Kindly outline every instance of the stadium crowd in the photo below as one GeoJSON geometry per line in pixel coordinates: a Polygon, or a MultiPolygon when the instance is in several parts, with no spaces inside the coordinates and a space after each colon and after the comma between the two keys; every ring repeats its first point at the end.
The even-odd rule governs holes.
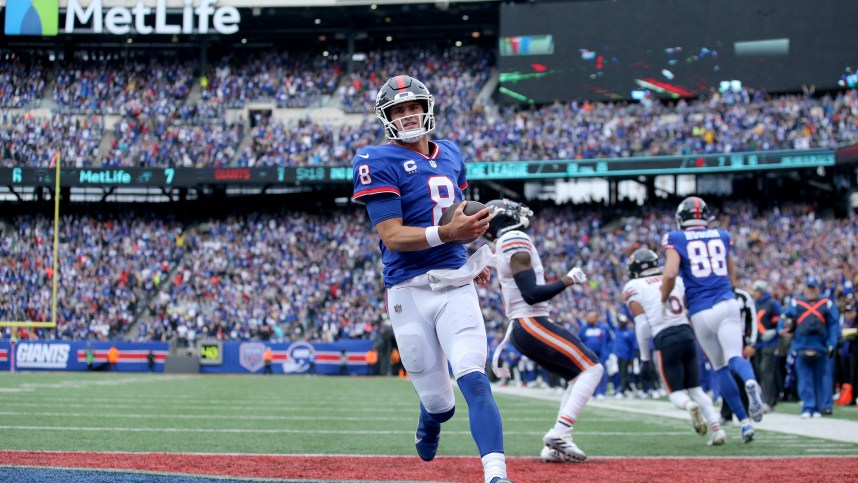
{"type": "MultiPolygon", "coordinates": [[[[259,324],[280,324],[284,337],[341,337],[368,334],[362,321],[377,326],[383,317],[377,239],[357,228],[366,213],[359,209],[340,209],[335,214],[286,211],[275,214],[234,215],[187,226],[154,217],[140,219],[128,215],[104,220],[88,215],[63,217],[61,254],[62,268],[80,270],[76,264],[93,267],[94,274],[117,272],[115,262],[129,265],[117,273],[140,281],[129,285],[159,286],[164,293],[153,300],[157,324],[166,327],[174,315],[190,321],[205,335],[242,339],[256,336],[259,324]],[[185,230],[178,243],[176,229],[185,230]],[[164,278],[178,267],[170,280],[164,278]]],[[[630,211],[620,207],[608,211],[597,204],[540,208],[529,230],[541,250],[548,279],[564,273],[571,262],[580,265],[588,275],[588,287],[568,290],[552,300],[555,320],[577,331],[587,312],[597,311],[613,324],[621,305],[619,292],[627,279],[626,256],[643,245],[659,251],[661,235],[674,227],[672,210],[647,208],[630,211]]],[[[717,220],[733,232],[740,286],[750,288],[752,280],[767,279],[774,295],[781,300],[795,294],[810,271],[822,278],[824,292],[835,298],[850,293],[858,275],[847,261],[858,255],[858,223],[854,220],[827,220],[817,217],[811,205],[792,205],[761,211],[747,202],[729,202],[717,220]]],[[[51,259],[49,220],[39,216],[14,220],[4,233],[7,291],[11,291],[11,277],[34,276],[16,272],[13,267],[42,265],[51,259]]],[[[497,286],[479,290],[490,332],[502,326],[502,304],[497,286]]]]}
{"type": "MultiPolygon", "coordinates": [[[[128,214],[118,216],[70,215],[62,216],[58,266],[60,274],[57,295],[57,330],[37,329],[33,336],[49,339],[106,339],[121,337],[136,317],[140,304],[156,291],[184,253],[183,242],[176,239],[178,224],[168,219],[128,214]]],[[[33,321],[50,321],[52,307],[53,251],[53,219],[45,216],[20,215],[3,224],[0,242],[0,320],[33,321]]]]}
{"type": "Polygon", "coordinates": [[[337,60],[340,56],[335,54],[320,57],[288,52],[263,52],[255,53],[239,52],[235,54],[222,56],[201,80],[203,99],[210,99],[229,108],[241,107],[249,102],[268,101],[274,100],[278,107],[303,108],[313,105],[320,106],[325,97],[333,94],[340,80],[343,68],[337,60]]]}
{"type": "Polygon", "coordinates": [[[70,116],[56,114],[49,118],[41,118],[27,114],[12,114],[4,110],[0,116],[0,164],[4,167],[29,166],[34,167],[48,167],[55,153],[61,152],[64,166],[85,167],[93,166],[98,156],[98,150],[104,130],[103,121],[99,116],[70,116]]]}
{"type": "Polygon", "coordinates": [[[152,56],[149,52],[141,52],[136,58],[127,58],[111,53],[78,52],[70,59],[60,62],[55,79],[51,85],[51,97],[59,111],[77,113],[153,115],[169,113],[173,103],[187,99],[194,79],[194,62],[188,59],[152,56]]]}
{"type": "MultiPolygon", "coordinates": [[[[328,342],[342,338],[380,338],[386,320],[384,291],[380,279],[380,257],[375,236],[362,231],[364,210],[352,207],[326,212],[286,211],[225,216],[184,225],[167,218],[126,214],[116,216],[68,215],[62,219],[58,321],[57,330],[37,329],[33,337],[70,339],[123,337],[137,320],[137,340],[176,340],[191,347],[199,339],[242,340],[308,340],[328,342]]],[[[662,234],[674,228],[673,209],[655,204],[642,208],[621,204],[609,209],[596,205],[540,206],[529,231],[541,252],[547,281],[564,274],[570,265],[578,265],[589,275],[586,287],[576,286],[553,299],[550,305],[554,321],[578,334],[592,315],[607,336],[593,343],[603,360],[632,359],[615,335],[629,326],[619,323],[626,315],[620,292],[628,277],[626,257],[642,245],[659,251],[662,234]]],[[[767,283],[767,292],[784,307],[801,294],[808,274],[820,278],[822,295],[835,301],[847,327],[854,327],[854,289],[858,275],[849,261],[858,257],[858,222],[854,219],[826,219],[818,217],[814,206],[794,203],[764,210],[749,202],[724,201],[715,222],[732,232],[740,287],[750,292],[759,279],[767,283]]],[[[0,274],[0,316],[5,320],[50,320],[52,228],[48,217],[22,215],[3,226],[0,274]]],[[[504,319],[497,279],[478,291],[490,341],[495,345],[503,335],[504,319]]],[[[854,348],[845,340],[840,356],[847,359],[854,348]]],[[[514,364],[519,359],[513,354],[507,359],[514,364]]]]}
{"type": "Polygon", "coordinates": [[[19,108],[30,105],[36,105],[43,94],[47,83],[47,70],[42,58],[31,53],[11,51],[0,51],[0,96],[0,107],[13,108],[19,108]]]}
{"type": "Polygon", "coordinates": [[[371,238],[362,234],[359,221],[365,215],[355,211],[345,211],[334,216],[296,212],[231,216],[221,220],[212,220],[190,230],[190,247],[170,285],[165,287],[149,307],[150,316],[139,332],[142,339],[159,339],[174,334],[187,341],[207,337],[223,340],[272,339],[277,340],[301,338],[328,341],[345,336],[360,336],[370,333],[382,321],[383,297],[378,281],[376,246],[371,238]]]}
{"type": "MultiPolygon", "coordinates": [[[[404,70],[429,81],[429,87],[437,99],[437,136],[457,141],[467,161],[543,160],[722,153],[790,149],[830,148],[853,143],[858,137],[858,91],[851,89],[816,97],[809,95],[769,95],[753,89],[722,93],[714,91],[698,99],[642,102],[560,102],[543,106],[523,106],[475,100],[489,81],[494,61],[490,51],[472,48],[434,50],[404,48],[371,52],[348,73],[344,54],[311,57],[295,54],[248,53],[221,55],[201,77],[193,62],[183,57],[122,58],[113,54],[86,53],[58,64],[56,78],[49,81],[38,61],[23,61],[8,50],[0,53],[15,58],[0,69],[0,105],[6,123],[25,113],[19,107],[33,107],[39,93],[53,92],[54,118],[37,121],[62,126],[75,125],[71,114],[122,115],[114,140],[99,148],[104,129],[90,133],[86,152],[79,145],[61,146],[66,151],[64,159],[82,158],[76,166],[301,166],[323,164],[349,164],[356,146],[381,142],[384,138],[367,106],[371,106],[381,80],[404,70]],[[349,122],[260,119],[249,130],[223,124],[225,109],[271,99],[283,107],[331,106],[365,116],[349,122]],[[149,126],[145,137],[127,125],[149,126]],[[24,80],[13,85],[2,81],[20,75],[24,80]],[[250,137],[246,148],[237,149],[246,135],[250,137]],[[191,95],[195,81],[201,86],[198,95],[191,95]],[[207,138],[205,147],[196,146],[203,137],[207,138]],[[216,127],[188,127],[203,124],[216,127]]],[[[47,163],[41,156],[25,155],[4,136],[2,151],[4,165],[42,167],[47,163]]],[[[56,150],[57,128],[28,132],[27,148],[36,152],[56,150]]],[[[90,123],[104,124],[93,117],[90,123]]]]}
{"type": "Polygon", "coordinates": [[[168,123],[125,117],[114,126],[114,137],[101,165],[112,167],[153,167],[164,166],[187,167],[220,167],[229,165],[243,136],[243,124],[237,123],[228,125],[225,121],[196,124],[168,123]]]}
{"type": "MultiPolygon", "coordinates": [[[[466,161],[552,160],[700,154],[840,147],[858,140],[858,89],[820,95],[771,95],[752,89],[711,93],[696,99],[632,103],[571,101],[535,107],[477,101],[490,79],[494,61],[489,51],[477,49],[430,50],[406,48],[371,52],[348,73],[341,52],[326,57],[263,53],[223,55],[201,74],[194,61],[180,56],[123,58],[112,54],[82,53],[54,64],[55,77],[48,76],[45,59],[0,51],[0,163],[6,167],[46,167],[56,151],[62,152],[64,165],[79,167],[183,167],[348,165],[358,147],[383,141],[377,120],[366,109],[373,104],[380,80],[404,71],[426,80],[438,100],[436,137],[456,140],[466,161]],[[224,110],[262,101],[290,108],[334,106],[354,115],[345,122],[315,121],[308,117],[286,121],[260,115],[228,125],[224,110]],[[54,107],[50,118],[33,114],[48,91],[54,107]],[[112,129],[105,131],[105,116],[116,116],[112,129]]],[[[104,338],[124,334],[136,319],[139,340],[178,339],[188,344],[204,336],[228,340],[373,338],[385,322],[384,299],[375,238],[355,228],[365,224],[363,210],[343,209],[334,214],[294,212],[226,216],[187,226],[157,217],[64,216],[60,266],[65,281],[59,288],[58,329],[33,334],[50,338],[104,338]]],[[[673,227],[672,207],[651,205],[645,207],[581,205],[574,207],[543,207],[532,227],[549,279],[565,272],[572,260],[588,273],[588,286],[569,290],[552,300],[554,320],[577,333],[592,312],[611,334],[622,330],[620,290],[627,279],[625,259],[640,246],[659,249],[661,235],[673,227]]],[[[844,308],[850,303],[858,274],[849,264],[857,255],[858,223],[854,219],[832,220],[818,217],[814,206],[794,204],[764,210],[748,202],[725,202],[717,221],[732,231],[741,287],[750,290],[753,280],[765,281],[772,297],[786,305],[799,294],[808,274],[820,277],[823,293],[844,308]]],[[[22,215],[4,227],[0,271],[0,318],[45,321],[50,317],[50,223],[46,218],[22,215]]],[[[502,302],[495,282],[479,292],[491,339],[502,336],[502,302]]]]}

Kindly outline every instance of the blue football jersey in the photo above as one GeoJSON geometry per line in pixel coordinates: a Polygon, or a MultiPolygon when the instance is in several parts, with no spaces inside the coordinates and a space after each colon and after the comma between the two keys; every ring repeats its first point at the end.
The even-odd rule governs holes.
{"type": "MultiPolygon", "coordinates": [[[[364,204],[369,197],[381,194],[400,196],[404,226],[425,227],[437,225],[445,209],[456,202],[463,200],[462,190],[467,187],[465,166],[460,151],[454,142],[444,140],[430,142],[431,155],[427,156],[392,143],[386,145],[365,147],[356,154],[353,163],[354,193],[353,201],[364,204]]],[[[385,286],[389,287],[434,269],[462,267],[468,259],[465,245],[450,243],[420,251],[402,252],[392,252],[380,241],[384,269],[383,273],[385,286]]]]}
{"type": "Polygon", "coordinates": [[[663,236],[662,245],[664,249],[674,248],[681,258],[679,273],[685,285],[687,307],[689,316],[712,307],[720,301],[735,298],[728,272],[728,259],[731,255],[732,243],[730,235],[722,229],[693,228],[683,231],[673,231],[663,236]]]}

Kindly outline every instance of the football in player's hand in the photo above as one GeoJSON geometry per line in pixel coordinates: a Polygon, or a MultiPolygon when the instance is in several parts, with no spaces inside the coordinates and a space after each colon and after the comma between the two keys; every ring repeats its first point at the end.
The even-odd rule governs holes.
{"type": "MultiPolygon", "coordinates": [[[[487,207],[483,204],[476,201],[465,200],[454,204],[453,204],[444,211],[439,221],[438,225],[441,226],[445,225],[451,222],[456,210],[461,203],[465,203],[463,211],[465,215],[472,216],[487,207]]],[[[480,237],[476,237],[470,240],[458,240],[450,243],[466,244],[472,242],[480,237]]]]}

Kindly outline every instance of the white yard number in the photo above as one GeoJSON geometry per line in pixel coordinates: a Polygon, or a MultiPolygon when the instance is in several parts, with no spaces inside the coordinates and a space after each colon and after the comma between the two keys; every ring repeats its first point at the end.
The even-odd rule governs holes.
{"type": "Polygon", "coordinates": [[[359,180],[362,185],[369,185],[372,181],[369,171],[369,165],[363,164],[359,166],[358,171],[359,180]]]}
{"type": "Polygon", "coordinates": [[[706,242],[699,240],[693,240],[687,244],[687,251],[692,275],[699,278],[707,277],[714,273],[716,276],[728,276],[727,263],[727,251],[722,239],[713,239],[706,242]]]}
{"type": "Polygon", "coordinates": [[[448,177],[442,176],[435,176],[428,179],[428,183],[430,192],[430,197],[435,203],[432,211],[433,217],[433,225],[438,225],[439,222],[445,208],[449,207],[454,203],[455,197],[454,185],[448,177]]]}

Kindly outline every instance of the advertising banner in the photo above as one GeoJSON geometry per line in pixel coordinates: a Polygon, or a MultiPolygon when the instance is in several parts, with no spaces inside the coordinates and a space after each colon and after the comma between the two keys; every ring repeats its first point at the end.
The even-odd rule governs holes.
{"type": "Polygon", "coordinates": [[[0,344],[0,371],[8,371],[13,362],[16,370],[83,371],[151,372],[163,372],[164,364],[168,354],[168,344],[159,342],[125,342],[97,341],[16,341],[13,349],[9,340],[2,340],[0,344]],[[109,351],[114,346],[118,353],[116,365],[109,364],[109,351]],[[91,361],[87,362],[87,352],[91,352],[91,361]]]}

